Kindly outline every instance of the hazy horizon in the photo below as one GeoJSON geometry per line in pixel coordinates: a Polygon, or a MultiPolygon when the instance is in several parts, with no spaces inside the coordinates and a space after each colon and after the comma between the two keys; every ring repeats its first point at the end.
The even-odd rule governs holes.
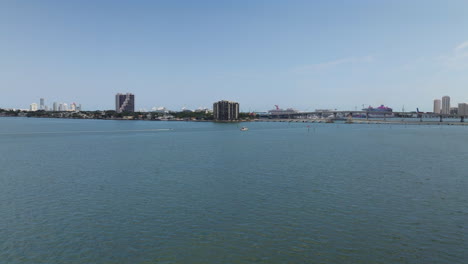
{"type": "Polygon", "coordinates": [[[20,1],[5,0],[0,3],[0,89],[2,93],[0,108],[28,108],[30,104],[44,97],[48,106],[54,102],[81,103],[84,110],[113,109],[115,93],[135,93],[136,110],[163,106],[170,109],[212,107],[213,102],[224,99],[238,101],[242,111],[267,111],[276,104],[283,108],[291,107],[305,111],[320,108],[335,108],[345,110],[385,104],[396,110],[414,111],[418,106],[421,111],[431,111],[433,99],[449,94],[452,105],[468,101],[468,77],[465,73],[468,68],[468,15],[468,2],[455,0],[447,2],[441,1],[293,1],[196,1],[20,1]]]}

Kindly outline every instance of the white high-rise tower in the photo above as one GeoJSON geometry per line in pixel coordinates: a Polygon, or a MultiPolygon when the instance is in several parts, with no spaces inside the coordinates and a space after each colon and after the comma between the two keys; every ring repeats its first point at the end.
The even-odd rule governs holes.
{"type": "Polygon", "coordinates": [[[444,114],[450,114],[450,97],[448,96],[443,96],[442,99],[442,109],[441,113],[444,114]]]}
{"type": "Polygon", "coordinates": [[[437,114],[441,113],[441,100],[439,99],[435,99],[434,102],[433,108],[433,112],[437,114]]]}
{"type": "Polygon", "coordinates": [[[30,111],[37,111],[38,110],[38,106],[37,103],[32,103],[30,106],[30,111]]]}

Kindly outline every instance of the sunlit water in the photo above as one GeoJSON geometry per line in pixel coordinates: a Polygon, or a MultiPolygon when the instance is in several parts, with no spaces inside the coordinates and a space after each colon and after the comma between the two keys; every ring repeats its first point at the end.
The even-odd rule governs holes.
{"type": "Polygon", "coordinates": [[[434,126],[315,124],[291,123],[258,123],[228,124],[181,122],[115,121],[50,119],[0,118],[0,263],[326,263],[468,263],[468,127],[434,126]],[[250,131],[240,132],[239,126],[247,125],[250,131]]]}

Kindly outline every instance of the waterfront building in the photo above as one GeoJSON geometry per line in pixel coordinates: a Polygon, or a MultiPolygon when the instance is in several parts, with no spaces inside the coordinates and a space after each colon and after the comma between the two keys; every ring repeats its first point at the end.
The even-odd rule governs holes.
{"type": "Polygon", "coordinates": [[[134,112],[135,106],[134,98],[134,94],[128,93],[124,94],[118,93],[115,97],[116,111],[117,113],[128,112],[134,112]]]}
{"type": "Polygon", "coordinates": [[[235,121],[239,119],[239,103],[231,101],[221,100],[222,101],[215,102],[213,105],[213,111],[214,119],[217,121],[235,121]]]}
{"type": "Polygon", "coordinates": [[[40,108],[38,109],[42,110],[45,110],[45,99],[44,98],[40,98],[40,108]]]}
{"type": "Polygon", "coordinates": [[[468,116],[468,104],[466,103],[459,103],[458,106],[458,115],[461,116],[468,116]]]}
{"type": "Polygon", "coordinates": [[[450,97],[448,96],[443,96],[442,99],[442,108],[441,113],[444,114],[449,114],[450,112],[450,97]]]}
{"type": "Polygon", "coordinates": [[[450,107],[450,115],[456,116],[457,114],[458,116],[458,107],[450,107]]]}
{"type": "Polygon", "coordinates": [[[59,103],[58,102],[54,102],[53,105],[53,111],[58,111],[59,109],[59,103]]]}
{"type": "Polygon", "coordinates": [[[205,107],[204,108],[202,107],[197,108],[199,109],[194,110],[194,112],[203,113],[207,114],[211,112],[211,110],[205,107]]]}
{"type": "Polygon", "coordinates": [[[434,100],[433,109],[433,113],[439,114],[440,112],[441,114],[441,101],[440,99],[436,99],[434,100]]]}
{"type": "Polygon", "coordinates": [[[68,105],[65,103],[60,103],[58,107],[58,111],[68,111],[68,105]]]}
{"type": "Polygon", "coordinates": [[[70,111],[76,111],[76,103],[72,103],[70,106],[70,111]]]}
{"type": "Polygon", "coordinates": [[[153,113],[154,112],[161,113],[169,113],[169,110],[165,107],[156,107],[156,106],[152,108],[153,113]]]}
{"type": "Polygon", "coordinates": [[[182,107],[181,111],[184,112],[188,112],[186,113],[194,112],[192,110],[185,108],[187,107],[182,107]]]}
{"type": "Polygon", "coordinates": [[[37,103],[32,103],[30,106],[30,111],[37,111],[38,110],[38,106],[37,103]]]}

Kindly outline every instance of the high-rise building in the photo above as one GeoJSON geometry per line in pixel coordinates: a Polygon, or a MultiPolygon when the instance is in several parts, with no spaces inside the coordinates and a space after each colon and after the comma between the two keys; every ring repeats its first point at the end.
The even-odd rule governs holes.
{"type": "Polygon", "coordinates": [[[123,94],[119,93],[115,96],[116,107],[116,111],[117,113],[128,112],[134,112],[135,106],[134,98],[134,94],[130,93],[123,94]]]}
{"type": "Polygon", "coordinates": [[[213,111],[214,119],[217,121],[233,121],[238,120],[239,116],[239,103],[230,101],[222,100],[221,101],[215,102],[213,105],[213,111]]]}
{"type": "Polygon", "coordinates": [[[450,107],[450,115],[456,116],[457,114],[458,116],[458,107],[450,107]]]}
{"type": "Polygon", "coordinates": [[[38,110],[38,106],[37,103],[32,103],[30,106],[30,111],[37,111],[38,110]]]}
{"type": "Polygon", "coordinates": [[[458,115],[461,116],[468,116],[468,104],[466,103],[459,103],[458,106],[458,115]]]}
{"type": "Polygon", "coordinates": [[[54,102],[53,105],[53,111],[59,111],[59,103],[58,102],[54,102]]]}
{"type": "Polygon", "coordinates": [[[45,110],[45,99],[44,98],[40,98],[40,108],[38,109],[42,110],[45,110]]]}
{"type": "Polygon", "coordinates": [[[58,111],[68,111],[68,105],[65,103],[60,103],[58,107],[58,111]]]}
{"type": "Polygon", "coordinates": [[[435,99],[434,102],[433,108],[433,112],[437,114],[441,113],[441,100],[439,99],[435,99]]]}
{"type": "Polygon", "coordinates": [[[450,97],[448,96],[443,96],[442,99],[442,109],[441,113],[444,114],[450,114],[450,97]]]}

